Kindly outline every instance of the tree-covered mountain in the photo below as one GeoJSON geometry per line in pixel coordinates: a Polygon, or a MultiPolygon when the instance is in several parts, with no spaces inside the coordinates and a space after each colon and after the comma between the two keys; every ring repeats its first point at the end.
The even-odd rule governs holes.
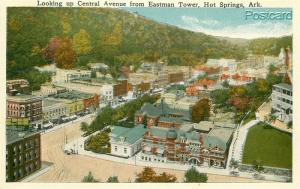
{"type": "MultiPolygon", "coordinates": [[[[242,48],[238,45],[223,39],[201,33],[194,32],[150,20],[138,15],[117,9],[103,8],[30,8],[12,7],[8,8],[7,21],[7,78],[12,78],[29,77],[30,74],[37,74],[31,69],[34,67],[56,62],[57,66],[65,68],[84,67],[90,62],[104,62],[109,65],[111,74],[116,77],[119,72],[119,68],[123,65],[134,65],[136,69],[143,60],[155,61],[161,58],[166,58],[170,64],[181,65],[192,65],[205,62],[206,58],[232,58],[241,59],[245,57],[247,47],[242,48]]],[[[249,43],[251,48],[260,50],[259,41],[254,41],[249,43]]],[[[291,40],[285,43],[291,43],[291,40]]]]}

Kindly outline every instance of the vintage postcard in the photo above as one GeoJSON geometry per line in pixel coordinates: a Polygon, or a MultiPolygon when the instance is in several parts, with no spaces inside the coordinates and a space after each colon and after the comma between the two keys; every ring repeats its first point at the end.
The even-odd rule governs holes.
{"type": "Polygon", "coordinates": [[[4,189],[21,187],[23,183],[91,183],[137,183],[199,183],[209,183],[202,187],[215,183],[223,183],[224,188],[228,183],[267,183],[266,187],[275,186],[270,184],[286,183],[288,188],[295,188],[297,182],[297,170],[299,149],[293,148],[300,141],[292,140],[300,134],[297,128],[297,106],[294,71],[297,67],[297,48],[294,39],[297,24],[295,2],[289,1],[158,1],[32,0],[27,2],[19,1],[5,1],[1,7],[2,77],[2,138],[1,149],[6,152],[1,162],[4,189]]]}

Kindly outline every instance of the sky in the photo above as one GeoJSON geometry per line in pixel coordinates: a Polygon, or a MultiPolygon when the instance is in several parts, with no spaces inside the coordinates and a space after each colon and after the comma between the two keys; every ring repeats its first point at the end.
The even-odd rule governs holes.
{"type": "Polygon", "coordinates": [[[292,34],[292,20],[262,20],[246,19],[246,11],[252,11],[275,12],[289,12],[293,9],[287,8],[262,8],[258,9],[238,8],[198,8],[200,9],[192,8],[126,8],[124,9],[130,12],[136,12],[140,15],[145,16],[145,17],[156,21],[173,25],[186,29],[198,32],[202,32],[210,35],[237,38],[243,38],[250,39],[264,37],[277,37],[292,34]]]}

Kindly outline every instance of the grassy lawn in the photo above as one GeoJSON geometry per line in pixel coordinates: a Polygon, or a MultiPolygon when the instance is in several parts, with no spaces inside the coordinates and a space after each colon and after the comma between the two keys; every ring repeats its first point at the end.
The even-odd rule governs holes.
{"type": "Polygon", "coordinates": [[[292,135],[287,133],[282,132],[273,128],[264,126],[264,123],[260,123],[250,129],[246,140],[245,149],[244,147],[243,163],[248,164],[252,164],[256,160],[261,160],[263,165],[268,166],[284,168],[292,168],[292,135]]]}

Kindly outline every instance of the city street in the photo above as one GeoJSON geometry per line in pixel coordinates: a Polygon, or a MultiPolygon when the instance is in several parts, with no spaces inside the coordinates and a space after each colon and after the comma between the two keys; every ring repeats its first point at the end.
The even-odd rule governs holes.
{"type": "MultiPolygon", "coordinates": [[[[31,181],[32,182],[81,182],[82,178],[90,171],[92,172],[93,176],[103,182],[105,182],[109,176],[118,176],[120,182],[133,182],[135,177],[136,173],[141,171],[144,167],[119,163],[81,155],[68,155],[63,152],[64,136],[67,136],[67,140],[70,141],[74,140],[81,136],[82,132],[80,129],[80,121],[75,121],[76,122],[67,124],[63,127],[44,134],[41,136],[42,144],[42,161],[54,162],[52,168],[47,172],[31,181]]],[[[208,182],[263,182],[251,179],[227,176],[208,174],[208,182]]],[[[165,171],[171,174],[175,174],[179,181],[183,180],[184,171],[168,170],[170,169],[153,168],[158,173],[165,171]]],[[[91,122],[93,118],[87,118],[81,121],[91,122]]]]}

